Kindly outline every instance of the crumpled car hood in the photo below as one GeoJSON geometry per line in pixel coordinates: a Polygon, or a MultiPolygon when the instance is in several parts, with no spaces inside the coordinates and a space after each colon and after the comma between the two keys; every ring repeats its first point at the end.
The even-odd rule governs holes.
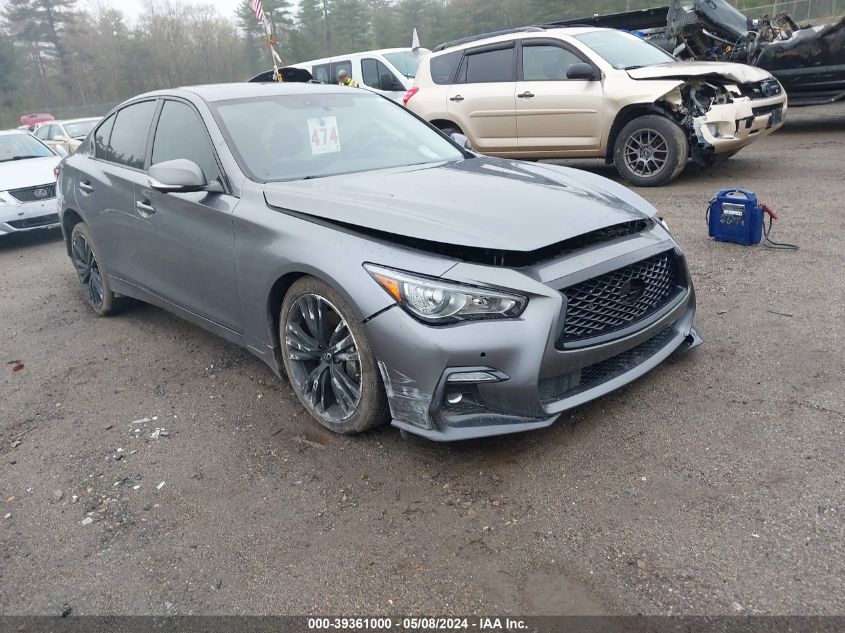
{"type": "Polygon", "coordinates": [[[630,77],[637,80],[650,79],[667,79],[671,78],[684,79],[714,74],[723,76],[737,83],[757,82],[771,77],[769,72],[760,68],[731,62],[703,62],[691,61],[689,62],[673,62],[629,70],[627,72],[630,77]]]}
{"type": "Polygon", "coordinates": [[[481,157],[441,165],[384,170],[265,185],[265,198],[269,206],[322,219],[412,238],[462,246],[528,252],[610,225],[653,216],[655,209],[640,197],[617,183],[589,173],[563,167],[481,157]]]}

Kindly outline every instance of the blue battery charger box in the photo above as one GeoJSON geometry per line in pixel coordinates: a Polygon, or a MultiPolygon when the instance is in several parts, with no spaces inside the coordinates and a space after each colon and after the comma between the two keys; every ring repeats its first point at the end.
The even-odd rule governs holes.
{"type": "Polygon", "coordinates": [[[718,241],[731,242],[746,245],[759,244],[762,238],[763,228],[763,205],[759,204],[756,196],[753,192],[742,189],[726,189],[720,191],[711,201],[708,210],[708,227],[709,235],[718,241]]]}

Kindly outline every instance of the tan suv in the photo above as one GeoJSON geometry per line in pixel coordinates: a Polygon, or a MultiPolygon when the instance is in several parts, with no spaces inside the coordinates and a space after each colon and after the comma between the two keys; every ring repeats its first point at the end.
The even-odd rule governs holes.
{"type": "Polygon", "coordinates": [[[445,132],[466,134],[475,151],[496,156],[526,159],[583,157],[602,157],[614,163],[622,177],[638,186],[657,186],[669,182],[683,170],[688,158],[707,166],[730,157],[747,144],[781,127],[786,116],[786,94],[776,79],[765,70],[740,64],[707,62],[680,62],[667,52],[631,34],[616,30],[585,27],[546,29],[531,27],[518,31],[444,44],[421,62],[414,84],[403,99],[407,107],[445,132]]]}

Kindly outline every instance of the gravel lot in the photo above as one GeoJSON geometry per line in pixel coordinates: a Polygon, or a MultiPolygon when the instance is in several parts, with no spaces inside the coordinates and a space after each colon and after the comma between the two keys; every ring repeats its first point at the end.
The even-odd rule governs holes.
{"type": "MultiPolygon", "coordinates": [[[[148,305],[110,319],[97,318],[85,304],[57,233],[18,236],[0,241],[0,515],[0,614],[57,614],[68,604],[75,614],[399,614],[738,613],[845,614],[845,468],[843,462],[845,407],[843,196],[845,192],[845,105],[791,111],[788,126],[712,171],[691,167],[670,187],[640,192],[660,209],[687,254],[699,297],[698,327],[706,343],[689,354],[674,359],[625,389],[566,415],[547,431],[454,445],[407,442],[390,427],[356,438],[334,437],[310,422],[288,386],[251,355],[148,305]],[[754,190],[781,213],[773,238],[802,245],[798,253],[714,243],[706,237],[705,204],[719,188],[736,185],[754,190]],[[6,364],[15,359],[26,365],[14,374],[6,364]]],[[[572,163],[615,178],[614,170],[594,161],[572,163]]]]}

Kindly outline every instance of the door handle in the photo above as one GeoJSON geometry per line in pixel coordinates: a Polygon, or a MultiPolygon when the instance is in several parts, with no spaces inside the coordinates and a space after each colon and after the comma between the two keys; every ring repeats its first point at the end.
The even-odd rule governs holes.
{"type": "Polygon", "coordinates": [[[522,98],[533,98],[535,95],[529,91],[526,91],[522,93],[517,95],[517,97],[522,98]]]}
{"type": "Polygon", "coordinates": [[[451,101],[458,102],[462,101],[465,99],[460,95],[455,95],[455,96],[450,98],[449,100],[451,101]]]}
{"type": "Polygon", "coordinates": [[[154,214],[156,210],[152,205],[147,202],[138,201],[136,203],[136,207],[143,217],[148,217],[154,214]]]}
{"type": "Polygon", "coordinates": [[[89,182],[85,181],[83,181],[78,184],[78,188],[82,191],[86,193],[90,193],[94,191],[93,185],[92,187],[89,182]]]}

